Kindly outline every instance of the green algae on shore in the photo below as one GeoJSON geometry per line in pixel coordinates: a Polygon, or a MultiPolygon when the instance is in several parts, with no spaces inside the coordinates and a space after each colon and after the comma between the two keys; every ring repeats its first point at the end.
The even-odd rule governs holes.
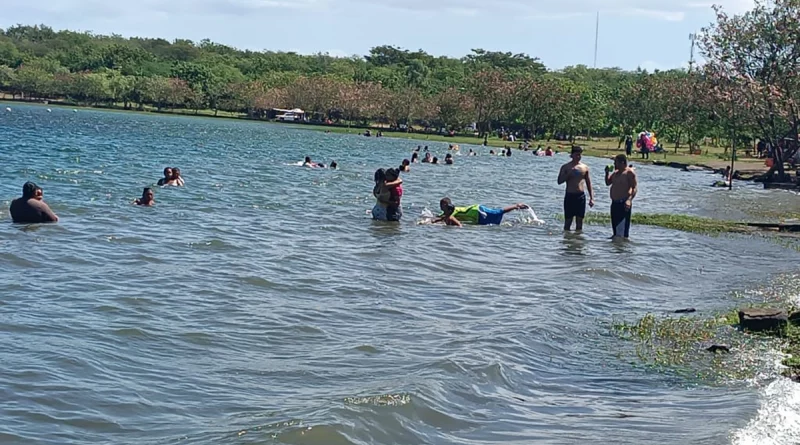
{"type": "Polygon", "coordinates": [[[791,378],[800,372],[800,329],[790,324],[784,330],[768,333],[748,333],[739,329],[737,311],[729,311],[705,317],[697,316],[661,316],[649,313],[633,323],[615,322],[611,329],[621,339],[634,345],[632,350],[620,353],[620,357],[631,359],[651,370],[673,374],[686,378],[701,380],[708,383],[720,383],[750,379],[761,373],[780,357],[784,366],[783,375],[791,378]],[[775,355],[778,350],[783,356],[775,355]]]}
{"type": "MultiPolygon", "coordinates": [[[[754,231],[744,223],[687,215],[671,214],[655,214],[633,213],[631,219],[631,224],[657,226],[669,229],[695,233],[709,234],[732,233],[750,233],[754,231]]],[[[610,225],[611,221],[610,215],[604,213],[592,212],[587,214],[584,220],[584,224],[599,224],[610,225]]],[[[559,215],[559,219],[563,219],[563,215],[559,215]]]]}

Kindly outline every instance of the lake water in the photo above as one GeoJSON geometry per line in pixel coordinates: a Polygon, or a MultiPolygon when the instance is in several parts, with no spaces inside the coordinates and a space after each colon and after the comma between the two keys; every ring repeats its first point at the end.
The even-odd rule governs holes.
{"type": "MultiPolygon", "coordinates": [[[[63,109],[12,104],[13,112],[0,112],[0,423],[0,443],[75,444],[444,444],[537,443],[788,444],[800,441],[800,392],[769,365],[755,381],[705,382],[647,368],[619,353],[632,347],[611,332],[610,323],[618,316],[632,321],[650,311],[661,315],[686,306],[705,312],[730,309],[746,298],[797,298],[800,281],[795,275],[800,254],[755,237],[710,237],[635,225],[630,243],[611,243],[609,227],[589,226],[583,236],[565,236],[555,215],[561,211],[562,190],[554,181],[566,155],[543,159],[515,151],[511,158],[483,156],[456,156],[456,166],[415,165],[405,176],[404,219],[400,225],[372,222],[366,212],[372,205],[372,174],[377,167],[397,166],[419,142],[322,133],[263,123],[63,109]],[[526,201],[547,224],[540,226],[509,215],[504,226],[455,229],[416,223],[426,209],[433,210],[444,195],[461,204],[505,205],[526,201]],[[61,223],[28,228],[11,224],[6,207],[27,179],[39,183],[61,223]],[[130,206],[144,186],[155,184],[165,166],[180,166],[188,186],[156,190],[155,208],[130,206]],[[320,162],[338,161],[340,170],[311,170],[292,165],[307,155],[320,162]]],[[[786,211],[800,209],[796,195],[739,184],[733,193],[711,188],[712,175],[638,165],[641,188],[633,210],[741,217],[741,207],[757,206],[776,195],[786,211]]],[[[610,201],[600,173],[607,160],[589,159],[597,189],[597,210],[607,211],[610,201]]],[[[431,149],[443,159],[447,146],[430,142],[431,149]]]]}

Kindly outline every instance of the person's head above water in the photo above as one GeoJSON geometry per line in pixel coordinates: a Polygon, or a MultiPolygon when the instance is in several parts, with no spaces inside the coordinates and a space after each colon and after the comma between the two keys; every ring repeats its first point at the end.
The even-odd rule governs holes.
{"type": "Polygon", "coordinates": [[[398,169],[390,168],[385,171],[385,180],[388,182],[396,181],[399,177],[399,173],[400,173],[398,169]]]}
{"type": "Polygon", "coordinates": [[[330,166],[331,169],[336,169],[338,166],[339,165],[335,162],[337,161],[331,161],[330,166]]]}
{"type": "Polygon", "coordinates": [[[410,161],[408,159],[404,159],[401,164],[403,166],[410,166],[410,161]]]}
{"type": "Polygon", "coordinates": [[[449,197],[445,197],[440,200],[440,209],[445,215],[446,216],[450,216],[455,211],[455,207],[449,197]]]}
{"type": "Polygon", "coordinates": [[[29,181],[23,185],[22,194],[23,199],[41,199],[43,193],[40,187],[34,183],[29,181]]]}
{"type": "Polygon", "coordinates": [[[374,182],[377,183],[384,182],[386,179],[386,170],[382,168],[381,168],[377,170],[376,171],[374,175],[374,182]]]}
{"type": "Polygon", "coordinates": [[[167,167],[163,169],[164,178],[169,179],[171,178],[173,174],[173,171],[172,167],[167,167]]]}
{"type": "Polygon", "coordinates": [[[153,201],[154,197],[154,193],[152,189],[148,187],[147,187],[143,189],[142,197],[142,201],[146,202],[150,202],[153,201]]]}
{"type": "Polygon", "coordinates": [[[582,147],[576,145],[572,147],[570,157],[576,162],[580,162],[582,155],[583,151],[582,147]]]}
{"type": "Polygon", "coordinates": [[[438,159],[437,157],[433,157],[432,162],[430,163],[434,164],[438,164],[438,159]]]}
{"type": "Polygon", "coordinates": [[[625,154],[619,154],[614,158],[615,168],[619,170],[622,170],[628,167],[628,162],[627,158],[625,154]]]}
{"type": "Polygon", "coordinates": [[[304,162],[305,163],[306,163],[310,164],[311,162],[311,158],[308,156],[306,156],[304,162]]]}
{"type": "Polygon", "coordinates": [[[172,174],[174,178],[179,178],[181,174],[181,170],[177,167],[173,167],[172,170],[172,174]]]}

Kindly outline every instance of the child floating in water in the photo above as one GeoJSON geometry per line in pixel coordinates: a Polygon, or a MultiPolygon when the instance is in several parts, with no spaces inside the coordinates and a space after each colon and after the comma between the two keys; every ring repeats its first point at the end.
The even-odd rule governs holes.
{"type": "Polygon", "coordinates": [[[146,206],[153,206],[155,203],[154,197],[154,193],[152,189],[148,187],[143,189],[142,197],[135,200],[134,203],[135,205],[146,206]]]}
{"type": "Polygon", "coordinates": [[[466,223],[482,225],[499,225],[502,221],[504,215],[512,211],[529,208],[526,204],[519,203],[505,208],[491,208],[481,205],[474,205],[467,207],[455,207],[450,199],[446,197],[440,201],[440,208],[443,213],[440,217],[434,220],[433,223],[443,222],[447,225],[462,227],[462,223],[466,223]]]}

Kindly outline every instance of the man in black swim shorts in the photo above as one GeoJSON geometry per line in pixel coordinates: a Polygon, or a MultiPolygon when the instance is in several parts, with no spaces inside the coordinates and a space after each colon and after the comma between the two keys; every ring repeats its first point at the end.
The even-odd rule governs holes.
{"type": "Polygon", "coordinates": [[[567,183],[564,201],[564,213],[565,221],[564,230],[570,232],[573,220],[573,218],[576,222],[576,231],[582,231],[583,221],[586,210],[586,196],[584,190],[584,181],[589,193],[589,206],[594,207],[593,190],[589,174],[589,167],[581,162],[582,156],[582,148],[578,146],[573,146],[571,153],[572,160],[561,167],[558,178],[558,184],[567,183]]]}

